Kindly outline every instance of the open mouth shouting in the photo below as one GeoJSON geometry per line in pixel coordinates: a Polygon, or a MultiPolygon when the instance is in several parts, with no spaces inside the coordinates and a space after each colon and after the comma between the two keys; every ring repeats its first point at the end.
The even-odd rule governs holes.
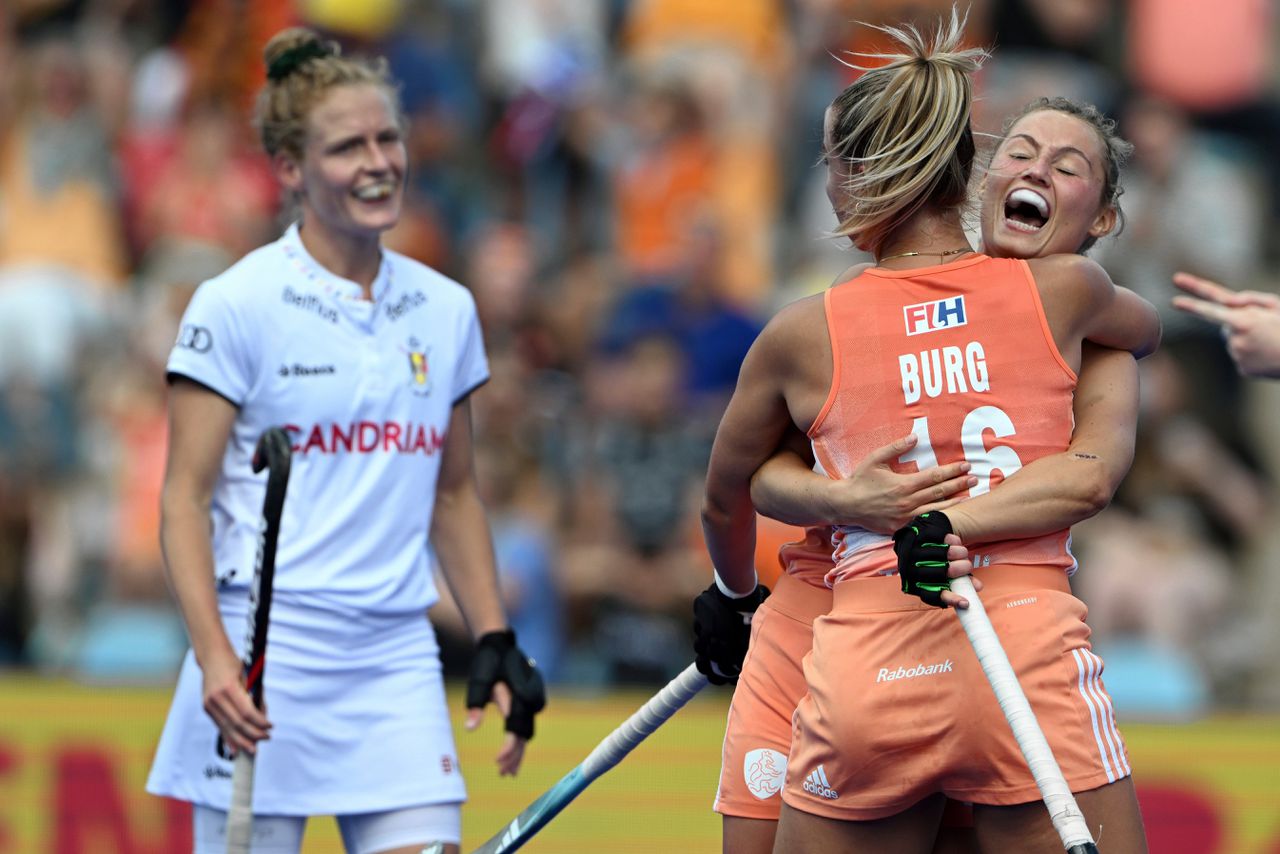
{"type": "Polygon", "coordinates": [[[1021,233],[1034,234],[1038,232],[1047,224],[1051,210],[1048,202],[1041,194],[1026,188],[1019,188],[1010,193],[1004,204],[1004,223],[1010,228],[1021,233]]]}

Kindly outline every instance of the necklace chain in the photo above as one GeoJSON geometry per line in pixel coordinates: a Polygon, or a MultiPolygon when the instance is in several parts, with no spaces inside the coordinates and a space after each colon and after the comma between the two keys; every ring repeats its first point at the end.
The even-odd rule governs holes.
{"type": "Polygon", "coordinates": [[[899,258],[920,256],[925,255],[936,255],[943,258],[973,251],[968,247],[964,247],[938,252],[913,251],[900,253],[883,257],[878,259],[877,263],[882,264],[886,261],[899,258]]]}

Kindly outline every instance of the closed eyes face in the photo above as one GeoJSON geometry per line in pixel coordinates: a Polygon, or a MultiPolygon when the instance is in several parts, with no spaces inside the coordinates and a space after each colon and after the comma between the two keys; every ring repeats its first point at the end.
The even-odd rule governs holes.
{"type": "Polygon", "coordinates": [[[1028,258],[1058,253],[1077,253],[1088,238],[1104,236],[1115,226],[1115,207],[1103,204],[1102,196],[1107,168],[1102,139],[1091,125],[1072,115],[1054,110],[1040,110],[1018,119],[998,147],[983,185],[982,231],[984,251],[994,256],[1028,258]]]}

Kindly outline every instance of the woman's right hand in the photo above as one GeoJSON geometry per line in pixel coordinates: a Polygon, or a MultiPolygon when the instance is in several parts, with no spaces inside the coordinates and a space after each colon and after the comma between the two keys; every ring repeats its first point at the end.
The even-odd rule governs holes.
{"type": "Polygon", "coordinates": [[[263,710],[256,709],[243,683],[243,664],[228,645],[202,664],[203,676],[203,708],[218,727],[224,743],[233,755],[243,749],[251,755],[256,754],[256,742],[270,737],[269,733],[272,726],[263,710]]]}
{"type": "Polygon", "coordinates": [[[934,467],[908,474],[899,473],[890,468],[893,463],[916,447],[918,436],[911,434],[869,453],[848,478],[833,480],[829,488],[830,518],[839,524],[855,524],[875,533],[892,534],[917,515],[927,511],[943,509],[964,500],[968,489],[977,484],[977,478],[968,474],[972,465],[964,461],[934,467]]]}

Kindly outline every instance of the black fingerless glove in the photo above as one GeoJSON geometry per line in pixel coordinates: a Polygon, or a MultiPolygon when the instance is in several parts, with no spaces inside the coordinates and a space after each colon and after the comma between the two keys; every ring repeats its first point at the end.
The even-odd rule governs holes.
{"type": "Polygon", "coordinates": [[[749,643],[752,615],[769,594],[768,588],[758,584],[750,595],[737,599],[726,596],[714,583],[696,597],[693,608],[696,663],[697,669],[706,676],[711,683],[719,685],[735,683],[738,679],[749,643]]]}
{"type": "Polygon", "coordinates": [[[495,683],[502,682],[508,686],[512,695],[510,712],[505,720],[505,730],[527,740],[534,735],[534,717],[547,703],[543,678],[530,659],[516,646],[514,630],[488,632],[478,640],[469,675],[466,702],[468,708],[482,708],[490,701],[495,683]]]}
{"type": "Polygon", "coordinates": [[[950,589],[947,554],[949,547],[945,542],[945,535],[952,533],[951,523],[942,511],[932,511],[917,516],[893,534],[894,550],[898,559],[898,568],[903,592],[919,597],[926,604],[946,608],[941,597],[942,591],[950,589]]]}

